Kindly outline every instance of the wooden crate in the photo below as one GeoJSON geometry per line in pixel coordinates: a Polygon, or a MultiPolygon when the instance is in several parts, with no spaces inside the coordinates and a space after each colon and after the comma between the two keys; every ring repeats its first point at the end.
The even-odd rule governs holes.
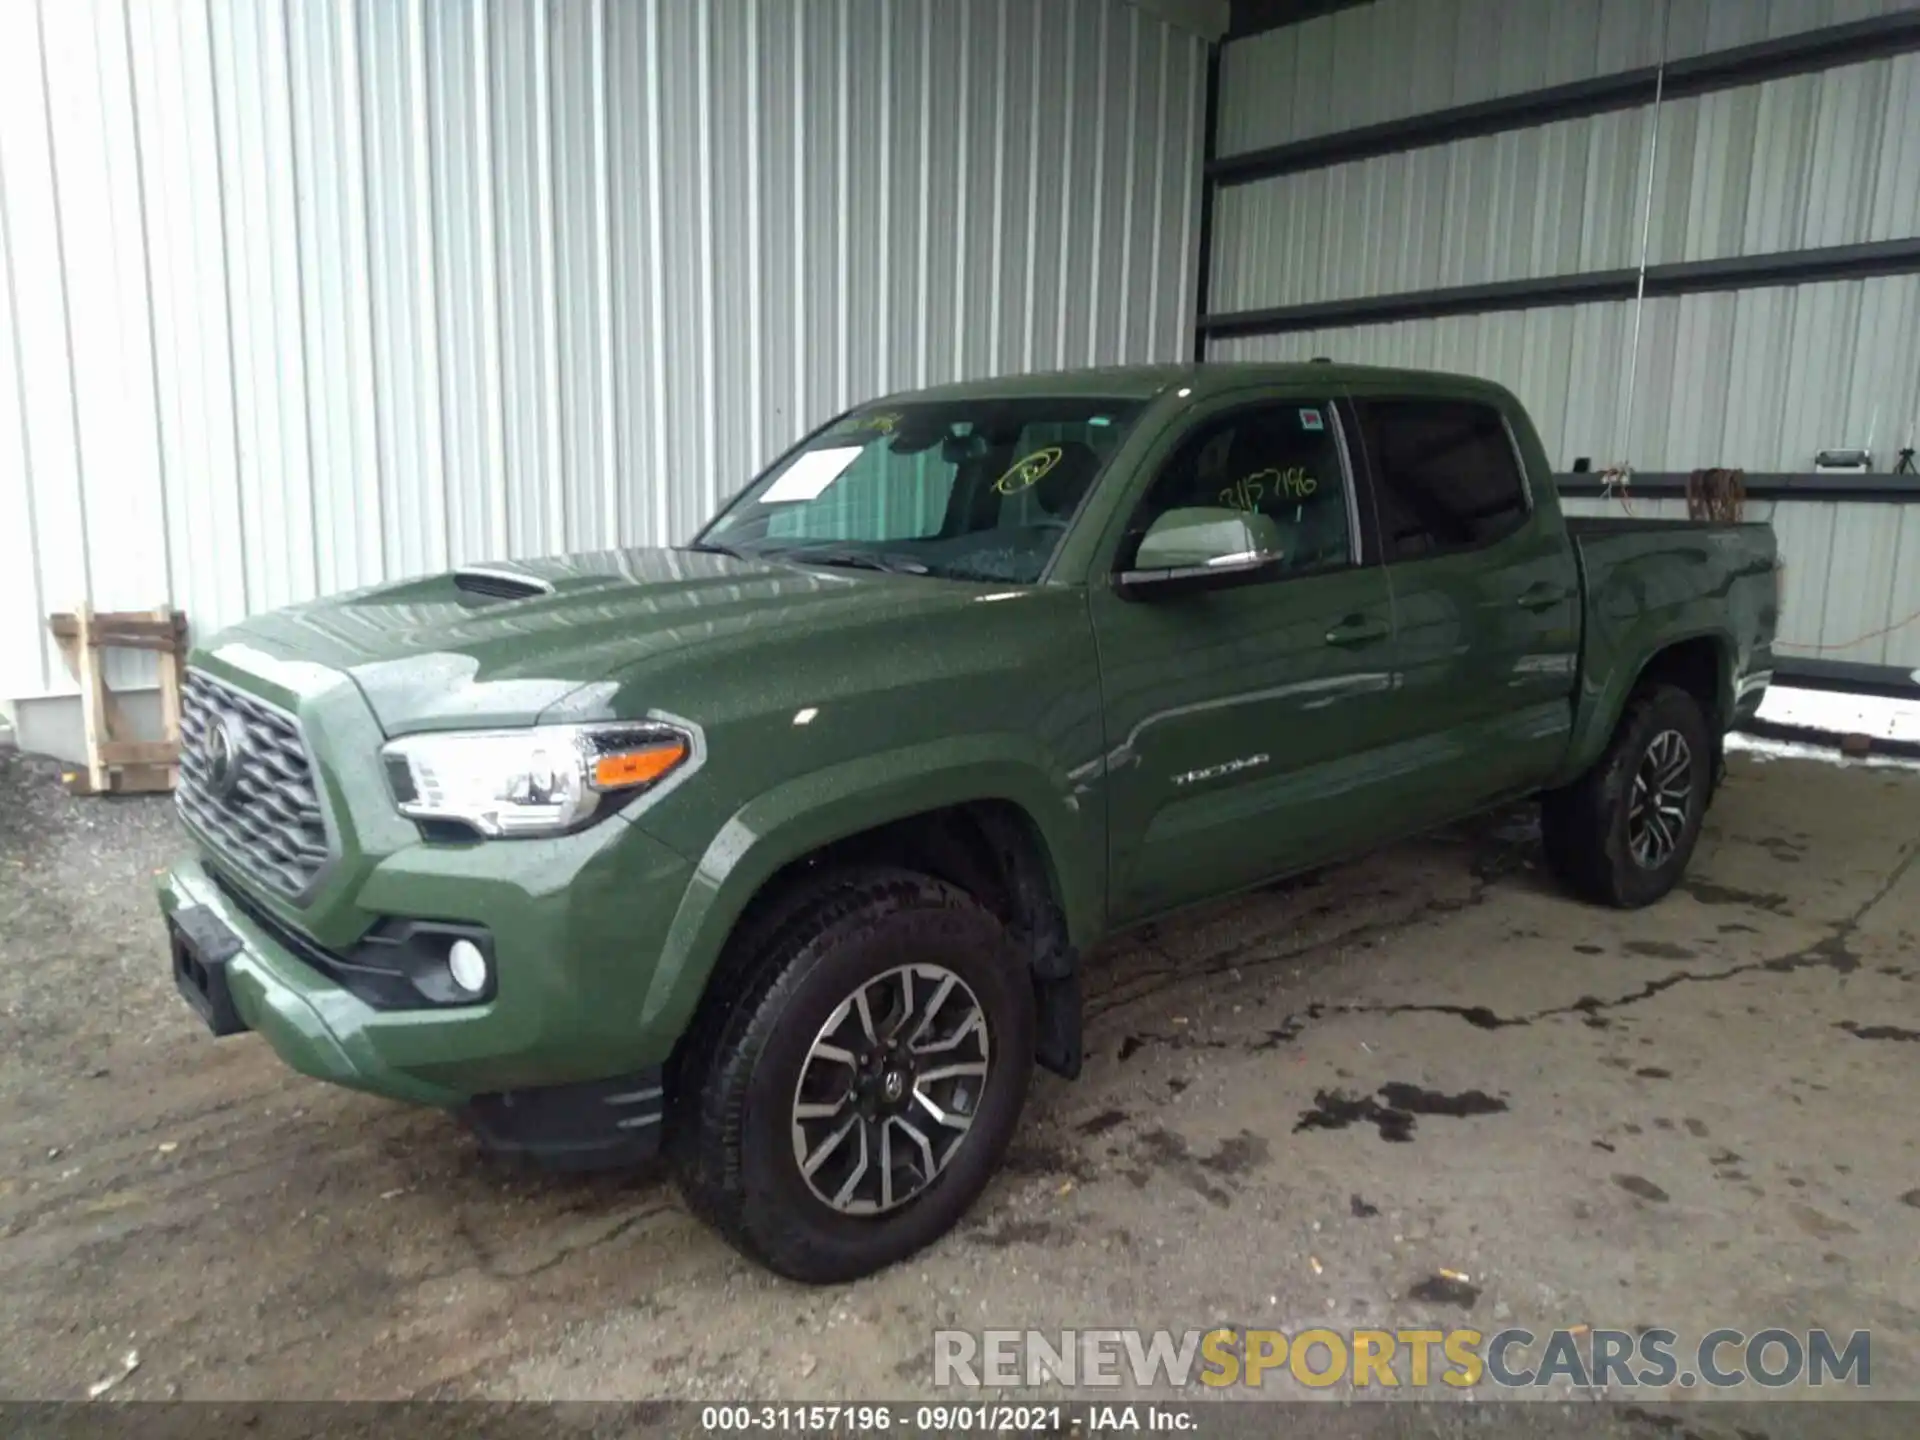
{"type": "Polygon", "coordinates": [[[75,794],[127,793],[171,790],[177,781],[183,672],[187,645],[187,616],[169,608],[135,612],[98,612],[84,605],[77,612],[53,614],[48,621],[70,669],[80,684],[86,760],[84,768],[66,772],[63,778],[75,794]],[[110,648],[154,651],[158,660],[163,739],[148,741],[115,738],[127,729],[126,717],[104,679],[102,653],[110,648]]]}

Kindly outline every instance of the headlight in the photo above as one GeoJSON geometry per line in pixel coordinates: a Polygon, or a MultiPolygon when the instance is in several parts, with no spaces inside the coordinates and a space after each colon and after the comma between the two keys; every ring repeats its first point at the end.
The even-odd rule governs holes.
{"type": "Polygon", "coordinates": [[[381,754],[398,811],[409,819],[458,822],[488,836],[547,836],[577,830],[625,800],[658,784],[694,756],[693,736],[675,727],[652,722],[546,726],[506,731],[434,733],[405,737],[385,745],[381,754]]]}

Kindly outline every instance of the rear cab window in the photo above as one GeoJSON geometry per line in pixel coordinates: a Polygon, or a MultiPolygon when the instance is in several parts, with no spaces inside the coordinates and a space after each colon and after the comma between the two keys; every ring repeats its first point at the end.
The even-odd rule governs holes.
{"type": "Polygon", "coordinates": [[[1523,528],[1530,514],[1530,502],[1515,446],[1502,413],[1492,405],[1469,401],[1413,399],[1360,399],[1354,405],[1372,478],[1383,554],[1388,561],[1407,561],[1490,546],[1523,528]]]}

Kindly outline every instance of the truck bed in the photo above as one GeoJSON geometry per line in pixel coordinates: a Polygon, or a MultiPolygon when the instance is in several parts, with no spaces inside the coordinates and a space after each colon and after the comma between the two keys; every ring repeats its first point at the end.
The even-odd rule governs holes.
{"type": "Polygon", "coordinates": [[[1779,598],[1774,535],[1770,524],[1567,516],[1566,524],[1578,560],[1584,597],[1580,668],[1583,676],[1631,676],[1637,665],[1631,657],[1652,654],[1677,641],[1704,638],[1719,646],[1732,692],[1733,716],[1721,716],[1722,726],[1757,707],[1770,672],[1779,598]]]}

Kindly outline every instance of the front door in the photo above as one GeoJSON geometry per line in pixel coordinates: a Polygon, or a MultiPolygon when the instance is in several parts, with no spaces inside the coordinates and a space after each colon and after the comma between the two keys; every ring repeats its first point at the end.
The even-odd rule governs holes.
{"type": "Polygon", "coordinates": [[[1112,910],[1117,921],[1134,920],[1316,862],[1389,827],[1369,771],[1368,752],[1389,739],[1391,614],[1384,570],[1364,553],[1357,497],[1335,406],[1325,397],[1275,394],[1216,402],[1167,445],[1114,550],[1114,571],[1142,575],[1241,564],[1255,550],[1269,560],[1243,584],[1197,591],[1095,580],[1091,594],[1106,714],[1112,910]]]}

